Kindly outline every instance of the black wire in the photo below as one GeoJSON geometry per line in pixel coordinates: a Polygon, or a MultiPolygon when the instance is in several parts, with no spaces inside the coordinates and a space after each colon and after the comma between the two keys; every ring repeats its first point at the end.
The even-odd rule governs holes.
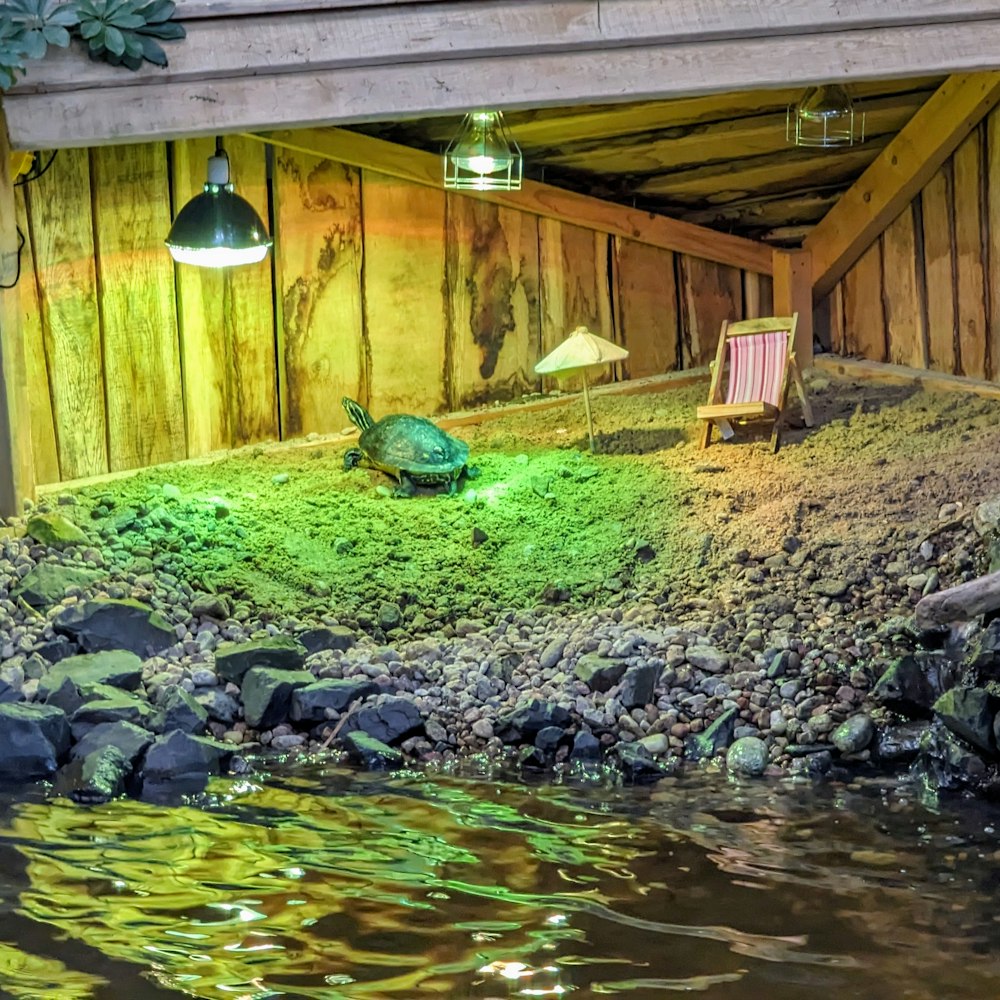
{"type": "Polygon", "coordinates": [[[18,225],[16,229],[19,239],[17,254],[17,267],[13,282],[10,284],[4,284],[0,283],[0,289],[11,289],[15,287],[19,280],[21,272],[21,253],[26,241],[25,236],[18,225]]]}
{"type": "Polygon", "coordinates": [[[14,186],[22,186],[31,181],[37,180],[46,173],[51,166],[59,150],[53,150],[46,164],[40,169],[34,172],[30,171],[21,178],[14,182],[14,186]]]}

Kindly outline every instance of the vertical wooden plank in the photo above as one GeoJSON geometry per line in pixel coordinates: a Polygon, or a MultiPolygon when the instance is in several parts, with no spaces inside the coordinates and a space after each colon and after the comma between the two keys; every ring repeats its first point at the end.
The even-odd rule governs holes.
{"type": "Polygon", "coordinates": [[[953,194],[953,179],[952,164],[951,160],[934,175],[920,195],[923,227],[924,264],[926,280],[928,348],[928,367],[932,370],[952,374],[957,372],[957,314],[955,300],[955,272],[953,194]]]}
{"type": "Polygon", "coordinates": [[[927,367],[928,354],[924,318],[925,313],[921,285],[918,279],[917,249],[913,205],[909,205],[883,233],[883,274],[888,356],[889,362],[923,369],[927,367]]]}
{"type": "Polygon", "coordinates": [[[94,212],[98,252],[99,300],[103,333],[108,421],[109,460],[112,471],[150,465],[185,458],[183,407],[172,262],[162,242],[170,228],[166,148],[162,143],[98,147],[92,151],[94,212]]]}
{"type": "Polygon", "coordinates": [[[89,156],[85,149],[61,149],[46,174],[25,188],[32,222],[36,268],[61,474],[62,479],[81,478],[108,472],[107,436],[103,362],[96,288],[95,247],[92,222],[89,156]]]}
{"type": "Polygon", "coordinates": [[[23,261],[20,257],[24,235],[18,233],[9,141],[5,119],[0,108],[0,412],[0,515],[9,516],[20,512],[24,500],[33,498],[35,483],[29,417],[28,386],[25,350],[21,320],[21,300],[18,288],[23,261]]]}
{"type": "Polygon", "coordinates": [[[39,485],[59,482],[60,477],[57,445],[43,333],[41,312],[33,250],[33,238],[24,189],[19,188],[16,195],[18,225],[25,237],[20,264],[21,275],[17,288],[19,293],[21,324],[25,351],[31,435],[31,445],[35,479],[39,485]]]}
{"type": "Polygon", "coordinates": [[[986,299],[983,234],[983,203],[981,185],[981,140],[979,131],[973,131],[953,154],[956,263],[956,303],[958,319],[959,373],[974,378],[985,379],[987,370],[986,345],[986,299]]]}
{"type": "MultiPolygon", "coordinates": [[[[277,383],[271,257],[260,264],[218,269],[183,265],[175,267],[187,448],[190,456],[277,437],[277,383]]],[[[268,209],[265,147],[258,142],[233,135],[225,140],[235,190],[267,221],[268,209]]],[[[172,143],[174,213],[204,189],[208,157],[214,152],[214,140],[207,138],[172,143]]]]}
{"type": "Polygon", "coordinates": [[[675,370],[678,366],[678,330],[679,314],[673,252],[615,237],[613,246],[615,263],[615,295],[618,330],[621,344],[629,350],[629,357],[621,364],[626,378],[639,378],[675,370]]]}
{"type": "Polygon", "coordinates": [[[392,412],[434,413],[444,410],[448,399],[446,354],[445,237],[445,193],[364,169],[362,173],[362,208],[364,249],[363,304],[369,367],[369,403],[375,419],[392,412]]]}
{"type": "Polygon", "coordinates": [[[278,349],[283,437],[328,433],[347,427],[348,421],[339,401],[345,396],[366,402],[361,302],[361,177],[352,167],[292,150],[276,148],[274,171],[275,228],[275,262],[278,292],[278,349]]]}
{"type": "Polygon", "coordinates": [[[803,250],[777,250],[773,250],[774,307],[776,316],[788,316],[798,313],[794,349],[799,369],[803,370],[812,364],[813,354],[813,304],[812,291],[811,252],[803,250]]]}
{"type": "Polygon", "coordinates": [[[989,355],[991,362],[990,378],[995,381],[1000,381],[1000,112],[994,110],[987,119],[986,188],[987,194],[987,246],[989,311],[988,338],[989,355]]]}
{"type": "MultiPolygon", "coordinates": [[[[603,233],[541,217],[539,224],[542,356],[546,355],[567,337],[577,326],[585,326],[593,333],[610,340],[615,340],[608,272],[609,238],[603,233]]],[[[609,365],[607,371],[591,376],[592,383],[613,380],[613,372],[609,365]]],[[[543,382],[546,386],[558,384],[546,378],[543,382]]]]}
{"type": "Polygon", "coordinates": [[[682,362],[684,368],[705,366],[714,358],[722,320],[738,320],[743,317],[742,285],[741,272],[737,269],[688,255],[680,255],[680,282],[682,362]]]}
{"type": "Polygon", "coordinates": [[[882,296],[882,258],[880,242],[876,240],[842,279],[843,289],[844,338],[845,353],[875,361],[886,361],[886,338],[885,319],[882,296]]]}
{"type": "Polygon", "coordinates": [[[840,355],[848,353],[846,343],[844,307],[844,296],[843,281],[836,284],[828,297],[828,312],[830,336],[830,346],[831,352],[840,355]]]}
{"type": "Polygon", "coordinates": [[[491,401],[512,399],[540,388],[540,379],[532,369],[541,355],[538,259],[538,221],[535,215],[494,205],[466,195],[447,195],[447,283],[449,326],[450,409],[455,410],[491,401]]]}

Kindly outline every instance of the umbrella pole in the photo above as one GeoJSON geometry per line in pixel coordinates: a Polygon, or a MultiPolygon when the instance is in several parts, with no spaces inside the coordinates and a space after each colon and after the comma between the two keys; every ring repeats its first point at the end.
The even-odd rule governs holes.
{"type": "Polygon", "coordinates": [[[583,386],[583,393],[587,420],[590,448],[591,452],[595,452],[595,439],[587,376],[585,370],[582,374],[583,386]]]}

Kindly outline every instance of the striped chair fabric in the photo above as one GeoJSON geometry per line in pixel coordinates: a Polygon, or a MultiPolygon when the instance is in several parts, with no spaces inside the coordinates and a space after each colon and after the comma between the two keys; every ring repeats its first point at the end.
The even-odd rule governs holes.
{"type": "Polygon", "coordinates": [[[788,335],[787,331],[771,331],[734,337],[729,342],[729,378],[726,400],[727,404],[762,401],[780,408],[782,387],[787,363],[788,335]]]}

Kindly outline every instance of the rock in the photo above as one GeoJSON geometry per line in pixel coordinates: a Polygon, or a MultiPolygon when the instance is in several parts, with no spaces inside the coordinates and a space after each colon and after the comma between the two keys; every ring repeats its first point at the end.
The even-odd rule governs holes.
{"type": "Polygon", "coordinates": [[[757,737],[747,736],[734,741],[728,749],[726,756],[727,769],[730,773],[751,776],[758,776],[763,774],[769,763],[768,747],[765,741],[757,737]]]}
{"type": "Polygon", "coordinates": [[[151,731],[158,733],[164,733],[175,729],[186,733],[195,734],[203,733],[206,727],[209,715],[208,710],[183,688],[179,686],[169,688],[165,697],[158,706],[158,710],[150,724],[151,731]]]}
{"type": "Polygon", "coordinates": [[[195,696],[195,700],[207,710],[210,719],[224,724],[231,724],[236,720],[239,714],[239,705],[236,699],[219,688],[214,688],[198,692],[195,696]]]}
{"type": "Polygon", "coordinates": [[[560,726],[545,726],[536,735],[534,743],[535,747],[544,753],[549,754],[554,753],[560,743],[565,737],[565,732],[560,726]]]}
{"type": "Polygon", "coordinates": [[[104,689],[101,696],[87,701],[74,712],[70,720],[71,729],[74,740],[79,740],[95,726],[102,723],[127,722],[142,728],[148,728],[154,712],[148,702],[126,692],[115,689],[104,689]]]}
{"type": "Polygon", "coordinates": [[[407,737],[422,729],[423,724],[420,712],[410,700],[402,697],[386,696],[376,704],[366,704],[347,718],[342,729],[342,736],[360,730],[382,743],[389,744],[407,737]]]}
{"type": "Polygon", "coordinates": [[[810,586],[810,592],[833,599],[842,597],[847,593],[850,588],[851,584],[849,580],[842,578],[833,578],[829,579],[822,579],[814,581],[810,586]]]}
{"type": "Polygon", "coordinates": [[[216,672],[224,680],[239,684],[249,669],[256,667],[263,667],[296,671],[303,667],[306,655],[306,647],[288,636],[279,636],[270,638],[240,643],[222,642],[216,651],[215,660],[216,672]]]}
{"type": "Polygon", "coordinates": [[[621,681],[618,695],[618,699],[626,709],[645,706],[654,702],[654,692],[661,668],[650,664],[635,665],[627,669],[621,681]]]}
{"type": "Polygon", "coordinates": [[[354,679],[342,679],[326,678],[293,690],[291,697],[290,715],[291,721],[321,722],[328,718],[328,711],[343,713],[354,701],[363,700],[379,691],[379,686],[366,678],[354,679]]]}
{"type": "Polygon", "coordinates": [[[50,777],[56,772],[59,761],[70,748],[70,728],[64,712],[54,706],[18,703],[0,704],[0,778],[7,780],[27,781],[50,777]]]}
{"type": "Polygon", "coordinates": [[[494,726],[496,734],[504,743],[532,742],[540,730],[550,725],[564,728],[570,721],[569,711],[555,704],[534,699],[526,704],[519,704],[512,710],[500,715],[494,726]]]}
{"type": "Polygon", "coordinates": [[[230,617],[231,612],[230,603],[226,596],[217,594],[200,594],[193,599],[190,608],[191,616],[196,617],[207,617],[221,621],[230,617]]]}
{"type": "Polygon", "coordinates": [[[174,631],[158,612],[135,600],[109,600],[86,601],[69,607],[57,614],[52,622],[56,631],[71,638],[86,652],[109,650],[128,650],[142,657],[158,654],[177,642],[174,631]]]}
{"type": "Polygon", "coordinates": [[[729,665],[729,656],[711,645],[694,645],[687,648],[686,659],[689,664],[707,673],[716,674],[725,672],[729,665]]]}
{"type": "Polygon", "coordinates": [[[878,735],[875,746],[875,757],[882,765],[895,766],[911,763],[917,756],[920,748],[920,742],[929,726],[927,721],[909,722],[889,727],[878,735]]]}
{"type": "Polygon", "coordinates": [[[87,544],[89,539],[86,533],[78,526],[61,514],[57,513],[40,513],[29,516],[26,526],[26,533],[41,544],[60,549],[72,545],[87,544]]]}
{"type": "Polygon", "coordinates": [[[132,764],[116,746],[108,745],[93,750],[85,755],[78,755],[60,769],[55,778],[54,793],[82,804],[103,804],[124,793],[126,780],[132,773],[132,764]]]}
{"type": "Polygon", "coordinates": [[[142,662],[135,653],[124,650],[110,650],[102,652],[67,657],[53,665],[39,683],[38,696],[44,702],[52,692],[59,690],[67,679],[72,682],[77,691],[96,685],[105,685],[131,691],[138,689],[142,679],[142,662]]]}
{"type": "Polygon", "coordinates": [[[11,596],[16,599],[20,598],[33,607],[42,608],[58,604],[71,588],[85,588],[103,575],[100,571],[52,563],[38,563],[11,591],[11,596]]]}
{"type": "Polygon", "coordinates": [[[868,747],[875,735],[875,727],[870,717],[863,713],[859,713],[846,720],[833,730],[830,739],[831,743],[843,754],[851,754],[858,753],[868,747]]]}
{"type": "Polygon", "coordinates": [[[70,758],[73,759],[91,754],[105,746],[114,746],[120,751],[131,767],[141,756],[154,739],[153,733],[126,721],[118,721],[96,724],[70,749],[70,758]]]}
{"type": "Polygon", "coordinates": [[[911,774],[922,781],[928,789],[945,791],[974,786],[986,775],[986,767],[981,758],[940,722],[927,727],[921,737],[918,754],[911,768],[911,774]]]}
{"type": "Polygon", "coordinates": [[[689,736],[685,742],[684,749],[684,756],[686,760],[696,761],[713,757],[721,750],[727,748],[733,740],[736,720],[738,713],[735,707],[725,711],[702,732],[689,736]]]}
{"type": "Polygon", "coordinates": [[[545,647],[539,657],[539,664],[542,669],[551,669],[558,665],[563,655],[567,639],[559,637],[550,641],[545,647]]]}
{"type": "Polygon", "coordinates": [[[318,652],[334,650],[346,651],[354,647],[357,642],[357,637],[353,631],[345,626],[325,626],[309,629],[297,635],[297,639],[307,651],[307,655],[312,655],[318,652]]]}
{"type": "Polygon", "coordinates": [[[285,721],[289,716],[293,691],[313,683],[315,679],[310,671],[258,666],[248,669],[243,677],[242,694],[245,717],[248,725],[256,729],[266,729],[285,721]]]}
{"type": "Polygon", "coordinates": [[[612,749],[611,756],[619,765],[626,780],[635,783],[643,783],[656,781],[670,773],[669,767],[657,761],[645,746],[637,742],[619,742],[612,749]]]}
{"type": "Polygon", "coordinates": [[[974,671],[979,680],[1000,679],[1000,618],[995,618],[986,627],[973,641],[967,648],[964,665],[968,669],[974,671]]]}
{"type": "Polygon", "coordinates": [[[386,770],[402,767],[404,763],[404,757],[401,751],[362,731],[355,731],[347,734],[344,739],[344,745],[351,759],[370,770],[386,770]]]}
{"type": "Polygon", "coordinates": [[[386,631],[399,627],[402,621],[402,613],[398,604],[391,602],[384,602],[379,609],[378,618],[379,627],[386,631]]]}
{"type": "Polygon", "coordinates": [[[593,653],[587,653],[580,656],[574,669],[574,676],[588,685],[592,691],[603,693],[608,691],[624,675],[627,665],[624,660],[611,658],[593,653]]]}
{"type": "Polygon", "coordinates": [[[581,730],[575,736],[569,758],[571,762],[582,764],[596,764],[601,762],[601,742],[588,730],[581,730]]]}
{"type": "Polygon", "coordinates": [[[233,751],[233,746],[204,737],[189,735],[176,730],[156,738],[147,750],[141,768],[141,798],[153,801],[168,801],[177,797],[203,791],[210,776],[221,773],[227,765],[233,751]]]}
{"type": "Polygon", "coordinates": [[[904,656],[894,662],[876,684],[872,692],[872,699],[878,703],[912,718],[930,718],[933,706],[938,697],[954,683],[955,675],[954,665],[942,655],[931,653],[919,653],[904,656]]]}
{"type": "Polygon", "coordinates": [[[993,754],[995,750],[993,731],[993,720],[996,710],[988,693],[980,688],[953,688],[940,696],[934,704],[933,709],[935,714],[949,730],[987,754],[993,754]]]}

